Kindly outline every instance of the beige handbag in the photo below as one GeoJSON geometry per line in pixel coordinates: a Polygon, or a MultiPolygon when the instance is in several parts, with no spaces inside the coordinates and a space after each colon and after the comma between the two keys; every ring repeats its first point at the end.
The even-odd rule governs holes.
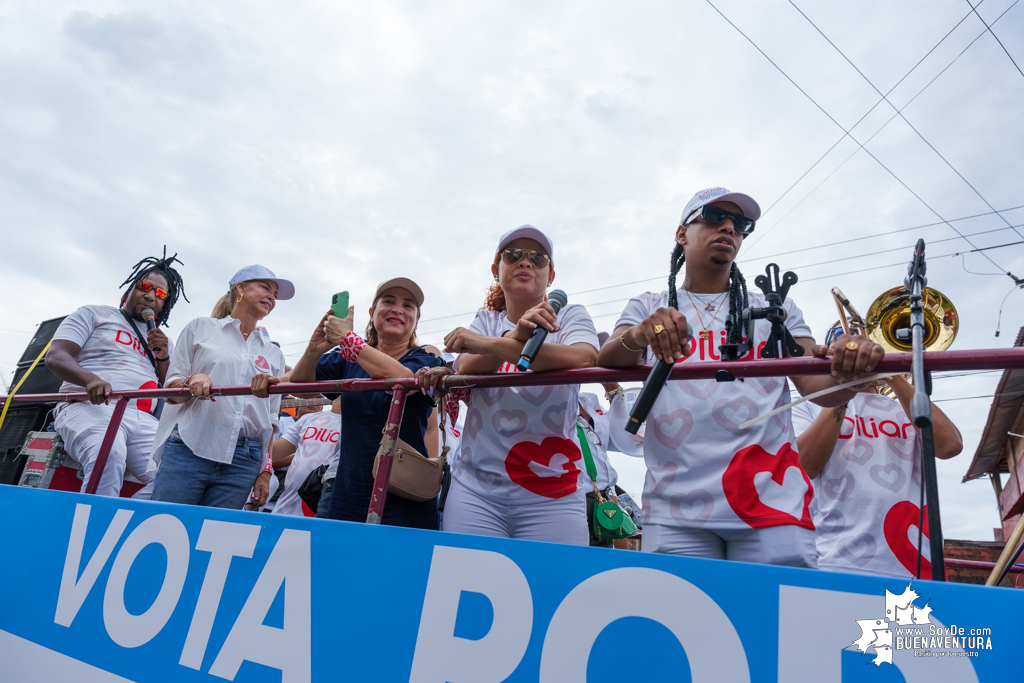
{"type": "MultiPolygon", "coordinates": [[[[441,490],[443,473],[449,447],[444,446],[441,457],[435,458],[428,458],[399,438],[389,480],[388,492],[413,501],[422,502],[435,498],[441,490]]],[[[374,477],[376,477],[382,452],[384,451],[386,439],[383,439],[377,453],[372,471],[374,477]]]]}

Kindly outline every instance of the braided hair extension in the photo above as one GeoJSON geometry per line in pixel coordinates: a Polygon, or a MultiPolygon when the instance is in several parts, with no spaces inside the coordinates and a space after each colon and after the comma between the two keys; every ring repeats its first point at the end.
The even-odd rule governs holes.
{"type": "Polygon", "coordinates": [[[748,293],[745,279],[735,263],[731,264],[729,294],[730,304],[729,314],[726,321],[727,335],[726,344],[740,344],[745,331],[740,323],[739,313],[749,307],[748,293]]]}
{"type": "Polygon", "coordinates": [[[165,244],[162,258],[152,257],[147,257],[138,262],[133,268],[132,274],[119,287],[129,286],[120,300],[120,306],[123,307],[134,288],[146,277],[151,273],[155,272],[164,276],[168,283],[168,294],[161,311],[154,320],[155,326],[166,324],[170,312],[177,300],[179,295],[188,302],[183,286],[183,280],[172,264],[175,262],[184,265],[177,257],[176,253],[170,257],[167,257],[165,244]]]}
{"type": "MultiPolygon", "coordinates": [[[[739,324],[733,325],[731,321],[739,321],[738,312],[744,310],[749,306],[748,293],[745,279],[736,264],[732,263],[730,272],[729,295],[729,316],[726,321],[727,335],[726,343],[731,344],[740,343],[744,331],[739,324]]],[[[685,261],[685,251],[683,245],[677,243],[672,253],[670,261],[670,272],[668,280],[668,304],[671,308],[678,309],[678,299],[676,281],[677,274],[685,261]]]]}

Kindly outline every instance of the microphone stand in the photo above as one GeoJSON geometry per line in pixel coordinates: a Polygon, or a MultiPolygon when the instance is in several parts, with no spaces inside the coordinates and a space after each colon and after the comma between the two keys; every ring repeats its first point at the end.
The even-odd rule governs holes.
{"type": "MultiPolygon", "coordinates": [[[[760,275],[755,278],[755,283],[764,293],[767,306],[761,307],[746,308],[739,312],[739,320],[734,320],[731,315],[726,322],[727,328],[731,330],[733,325],[739,325],[745,332],[747,341],[734,344],[724,344],[719,347],[722,360],[738,360],[750,352],[756,343],[754,337],[754,320],[765,319],[771,324],[771,330],[761,354],[763,358],[799,357],[803,355],[804,349],[792,336],[785,324],[787,314],[783,306],[791,286],[799,280],[794,272],[785,272],[780,283],[779,275],[780,269],[777,264],[771,262],[766,268],[766,275],[760,275]]],[[[733,381],[731,374],[721,370],[729,377],[721,376],[717,381],[733,381]]]]}
{"type": "MultiPolygon", "coordinates": [[[[927,285],[924,240],[919,238],[904,284],[910,295],[910,333],[912,340],[912,374],[914,382],[914,394],[910,404],[912,421],[921,430],[923,486],[928,508],[928,519],[932,580],[946,581],[938,490],[932,415],[930,396],[931,390],[930,373],[925,372],[923,356],[923,340],[925,329],[924,304],[924,289],[927,285]]],[[[918,560],[920,567],[922,527],[919,522],[918,560]]]]}

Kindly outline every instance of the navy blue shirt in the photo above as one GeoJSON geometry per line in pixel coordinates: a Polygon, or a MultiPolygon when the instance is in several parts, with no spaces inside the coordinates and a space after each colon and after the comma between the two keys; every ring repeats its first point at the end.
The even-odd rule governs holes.
{"type": "MultiPolygon", "coordinates": [[[[340,459],[327,516],[331,519],[365,522],[369,508],[374,480],[372,469],[390,406],[390,394],[383,392],[341,393],[341,418],[340,459]]],[[[439,529],[437,499],[423,502],[416,502],[388,493],[386,497],[382,524],[431,529],[439,529]]],[[[408,392],[399,434],[402,439],[421,453],[426,454],[424,435],[433,406],[430,398],[418,392],[408,392]]],[[[368,379],[369,375],[357,364],[346,361],[337,350],[322,355],[316,369],[316,380],[368,379]]],[[[419,346],[405,354],[399,362],[414,373],[421,367],[436,367],[445,364],[442,360],[419,346]]]]}

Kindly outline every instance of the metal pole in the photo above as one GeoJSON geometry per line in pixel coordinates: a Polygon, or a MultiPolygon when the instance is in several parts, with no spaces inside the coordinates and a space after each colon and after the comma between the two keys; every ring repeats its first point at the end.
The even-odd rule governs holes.
{"type": "Polygon", "coordinates": [[[393,461],[398,445],[400,427],[406,401],[406,391],[399,383],[392,386],[393,394],[381,444],[381,452],[371,496],[371,500],[366,521],[371,524],[381,524],[393,461]]]}
{"type": "Polygon", "coordinates": [[[1024,535],[1024,515],[1021,515],[1015,528],[1010,537],[1006,542],[1003,550],[986,582],[986,586],[995,586],[1000,579],[1006,566],[1010,563],[1016,549],[1024,535]]]}
{"type": "Polygon", "coordinates": [[[124,397],[119,397],[115,405],[87,486],[85,493],[90,494],[95,494],[101,479],[108,457],[128,403],[128,399],[124,397]]]}
{"type": "MultiPolygon", "coordinates": [[[[923,483],[927,504],[932,580],[946,581],[942,530],[939,504],[932,415],[930,397],[930,383],[926,377],[923,354],[923,338],[925,327],[923,300],[923,290],[927,282],[924,255],[924,239],[918,241],[905,284],[910,293],[910,318],[913,352],[912,370],[915,392],[910,404],[912,421],[921,430],[923,483]]],[[[918,547],[919,557],[922,550],[918,547]]]]}

